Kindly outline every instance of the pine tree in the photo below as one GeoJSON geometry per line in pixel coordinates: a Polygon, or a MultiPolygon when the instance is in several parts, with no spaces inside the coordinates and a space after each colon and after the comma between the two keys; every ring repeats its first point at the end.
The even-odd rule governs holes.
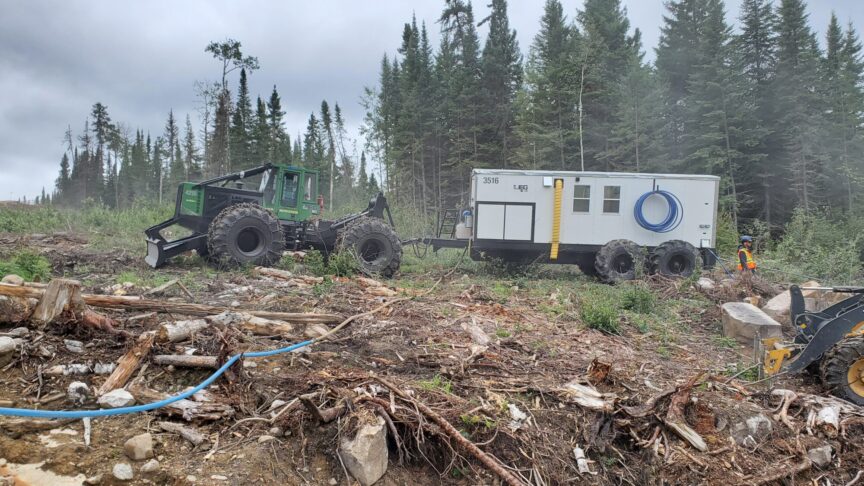
{"type": "Polygon", "coordinates": [[[517,130],[522,141],[519,159],[522,166],[534,169],[579,169],[579,145],[577,112],[579,83],[581,70],[577,68],[579,36],[578,30],[569,24],[563,12],[563,8],[559,0],[547,0],[541,20],[541,27],[532,44],[526,69],[524,90],[519,95],[519,110],[517,130]]]}
{"type": "Polygon", "coordinates": [[[274,84],[271,95],[267,104],[268,114],[268,124],[270,137],[268,142],[269,150],[269,161],[276,163],[287,163],[291,160],[290,153],[290,140],[286,133],[283,121],[284,114],[281,104],[281,99],[274,84]]]}
{"type": "Polygon", "coordinates": [[[232,120],[230,130],[230,152],[231,164],[234,169],[238,170],[252,167],[256,164],[250,159],[250,147],[252,112],[251,102],[248,88],[246,70],[241,68],[240,75],[239,85],[236,103],[232,116],[232,120]]]}
{"type": "Polygon", "coordinates": [[[480,24],[489,23],[489,32],[484,46],[480,63],[482,95],[485,114],[482,120],[482,145],[483,159],[480,163],[482,167],[502,167],[507,168],[513,156],[516,94],[522,82],[522,58],[516,38],[516,30],[510,30],[506,0],[492,0],[490,15],[481,21],[480,24]]]}
{"type": "Polygon", "coordinates": [[[735,69],[744,76],[746,89],[742,97],[753,106],[753,114],[750,122],[754,145],[745,149],[749,161],[745,173],[735,181],[740,189],[738,193],[747,197],[739,197],[739,214],[746,219],[762,219],[770,225],[775,221],[773,207],[779,204],[774,193],[782,192],[780,181],[789,180],[782,162],[778,155],[778,135],[773,124],[777,116],[774,99],[773,86],[776,63],[776,41],[774,29],[776,18],[770,0],[744,0],[741,10],[741,33],[735,40],[735,49],[738,53],[735,69]]]}
{"type": "Polygon", "coordinates": [[[254,161],[254,165],[259,165],[270,161],[270,130],[268,122],[268,116],[266,104],[259,96],[256,102],[256,110],[253,119],[254,123],[251,129],[250,138],[250,158],[254,161]]]}
{"type": "MultiPolygon", "coordinates": [[[[806,7],[803,0],[782,0],[778,10],[778,20],[776,28],[777,44],[777,60],[776,77],[773,84],[779,116],[776,123],[782,135],[782,151],[789,163],[792,186],[798,202],[806,211],[820,204],[827,182],[824,167],[825,161],[821,144],[821,136],[824,132],[823,101],[819,93],[819,52],[816,38],[807,23],[806,7]]],[[[790,204],[784,204],[784,220],[792,208],[790,204]]]]}
{"type": "Polygon", "coordinates": [[[198,180],[201,176],[200,157],[194,131],[192,125],[190,116],[186,115],[185,134],[183,142],[184,170],[184,180],[189,181],[198,180]]]}
{"type": "Polygon", "coordinates": [[[167,173],[163,174],[160,180],[160,204],[163,198],[170,200],[176,192],[177,186],[184,181],[187,171],[184,165],[184,161],[180,149],[180,144],[179,127],[173,114],[173,109],[172,109],[166,122],[164,136],[168,168],[167,173]]]}

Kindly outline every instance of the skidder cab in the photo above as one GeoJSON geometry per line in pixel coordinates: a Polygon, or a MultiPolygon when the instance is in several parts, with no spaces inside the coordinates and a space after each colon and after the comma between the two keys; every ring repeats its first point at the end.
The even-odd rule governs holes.
{"type": "Polygon", "coordinates": [[[174,217],[145,230],[148,250],[145,261],[155,269],[177,255],[192,250],[222,264],[245,265],[271,265],[280,259],[284,250],[317,249],[326,255],[338,251],[351,251],[357,256],[359,267],[366,273],[391,277],[400,267],[402,251],[401,243],[395,232],[389,206],[382,192],[373,197],[365,210],[333,220],[319,220],[323,207],[317,171],[285,165],[266,164],[259,167],[218,177],[201,182],[183,182],[178,188],[174,217]],[[191,230],[190,235],[169,242],[160,232],[175,225],[191,230]],[[257,190],[245,188],[245,180],[258,177],[257,190]]]}

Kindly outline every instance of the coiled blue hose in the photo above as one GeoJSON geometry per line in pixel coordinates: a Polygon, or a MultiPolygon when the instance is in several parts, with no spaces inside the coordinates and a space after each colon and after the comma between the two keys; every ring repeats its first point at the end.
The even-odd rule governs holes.
{"type": "Polygon", "coordinates": [[[666,233],[674,230],[679,226],[683,218],[683,206],[677,196],[665,190],[656,189],[642,195],[637,201],[634,207],[634,216],[638,224],[642,227],[650,231],[658,233],[666,233]],[[643,206],[646,200],[655,195],[660,195],[666,200],[668,207],[668,212],[665,218],[659,223],[651,223],[647,221],[643,213],[643,206]]]}
{"type": "Polygon", "coordinates": [[[77,419],[129,414],[148,411],[164,407],[180,400],[186,399],[210,385],[222,374],[242,357],[253,358],[265,357],[289,352],[312,344],[315,340],[308,340],[285,347],[272,350],[243,353],[232,356],[216,371],[201,383],[192,389],[178,395],[148,404],[110,409],[70,411],[48,410],[38,410],[15,408],[0,408],[0,415],[53,419],[77,419]]]}

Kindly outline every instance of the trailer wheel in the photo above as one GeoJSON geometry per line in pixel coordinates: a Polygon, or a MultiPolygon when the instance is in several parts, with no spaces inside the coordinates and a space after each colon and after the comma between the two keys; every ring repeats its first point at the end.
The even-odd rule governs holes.
{"type": "Polygon", "coordinates": [[[389,278],[397,272],[401,264],[402,250],[401,242],[394,230],[381,219],[369,217],[364,217],[346,227],[339,235],[338,251],[350,251],[356,256],[361,272],[370,275],[378,275],[389,278]]]}
{"type": "Polygon", "coordinates": [[[700,255],[697,249],[689,243],[679,240],[672,240],[663,243],[656,247],[649,258],[651,272],[659,275],[678,277],[688,277],[697,271],[700,259],[700,255]]]}
{"type": "Polygon", "coordinates": [[[864,337],[859,336],[845,339],[838,343],[823,356],[820,365],[821,378],[826,389],[837,396],[859,405],[864,405],[864,337]]]}
{"type": "Polygon", "coordinates": [[[605,281],[611,283],[635,279],[645,264],[645,252],[643,248],[630,240],[621,239],[611,241],[602,246],[596,255],[594,266],[599,276],[605,281]]]}
{"type": "Polygon", "coordinates": [[[272,213],[257,205],[250,203],[242,203],[223,209],[210,225],[208,235],[208,244],[209,256],[218,263],[232,265],[244,265],[248,264],[268,266],[276,262],[281,258],[284,247],[284,237],[280,223],[272,213]]]}

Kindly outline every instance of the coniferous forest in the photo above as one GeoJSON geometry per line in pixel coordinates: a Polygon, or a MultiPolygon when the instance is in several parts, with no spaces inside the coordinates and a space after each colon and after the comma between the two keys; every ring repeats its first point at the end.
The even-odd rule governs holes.
{"type": "Polygon", "coordinates": [[[311,167],[321,171],[321,190],[330,208],[358,205],[381,187],[396,207],[427,215],[466,203],[471,168],[501,168],[698,173],[722,176],[721,207],[739,227],[759,220],[772,229],[781,228],[797,209],[847,213],[860,206],[864,181],[864,62],[861,42],[854,26],[832,17],[823,38],[817,37],[804,0],[743,0],[735,25],[729,25],[723,0],[672,0],[666,6],[659,42],[649,63],[639,30],[632,29],[620,0],[586,0],[580,10],[567,12],[558,0],[547,0],[531,45],[520,46],[509,23],[506,0],[491,0],[489,17],[477,19],[468,0],[446,0],[438,19],[406,19],[401,39],[393,39],[394,51],[381,54],[378,84],[359,88],[365,113],[359,141],[349,136],[339,103],[311,102],[307,126],[286,128],[278,88],[258,97],[249,92],[247,81],[260,67],[256,58],[243,52],[241,42],[230,39],[205,46],[220,76],[217,81],[195,83],[200,109],[192,114],[176,114],[167,106],[165,128],[157,134],[111,118],[107,106],[96,102],[79,130],[68,129],[54,193],[40,195],[41,201],[73,206],[90,202],[123,208],[139,201],[173,201],[178,183],[253,167],[267,161],[311,167]],[[434,46],[428,31],[440,30],[440,41],[434,46]]]}

